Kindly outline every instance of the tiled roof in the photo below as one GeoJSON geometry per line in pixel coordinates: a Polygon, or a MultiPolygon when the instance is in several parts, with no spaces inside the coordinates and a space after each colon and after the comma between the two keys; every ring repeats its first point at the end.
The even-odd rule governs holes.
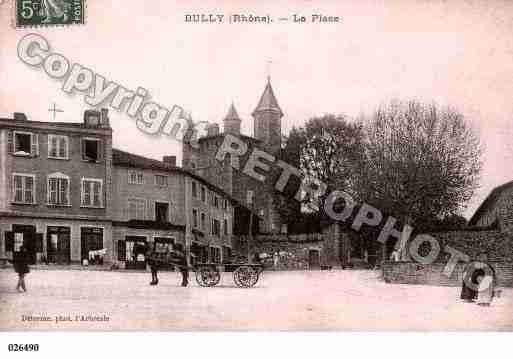
{"type": "Polygon", "coordinates": [[[513,188],[513,181],[511,181],[495,188],[491,192],[479,207],[474,214],[470,220],[469,223],[471,226],[476,224],[484,213],[489,209],[494,206],[499,198],[505,191],[513,188]]]}
{"type": "Polygon", "coordinates": [[[41,121],[23,120],[19,120],[12,118],[0,118],[0,121],[8,121],[13,124],[19,124],[24,125],[25,123],[28,127],[29,126],[33,124],[38,125],[48,125],[60,127],[66,127],[85,128],[85,127],[82,122],[49,122],[41,121]]]}

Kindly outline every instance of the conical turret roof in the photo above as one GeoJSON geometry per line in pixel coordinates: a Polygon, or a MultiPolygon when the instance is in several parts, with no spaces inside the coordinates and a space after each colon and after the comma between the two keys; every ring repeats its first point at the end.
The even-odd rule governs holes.
{"type": "Polygon", "coordinates": [[[236,120],[241,121],[236,109],[233,102],[231,104],[228,112],[224,119],[225,121],[228,120],[236,120]]]}
{"type": "Polygon", "coordinates": [[[258,104],[255,110],[253,111],[253,115],[259,112],[266,111],[271,111],[278,112],[281,116],[283,113],[278,103],[271,85],[270,78],[269,76],[266,86],[258,104]]]}

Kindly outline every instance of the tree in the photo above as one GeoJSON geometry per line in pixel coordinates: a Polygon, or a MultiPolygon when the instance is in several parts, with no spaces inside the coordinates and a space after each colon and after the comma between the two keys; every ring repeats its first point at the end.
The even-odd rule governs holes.
{"type": "MultiPolygon", "coordinates": [[[[315,117],[306,122],[304,126],[292,129],[285,141],[286,145],[282,148],[280,159],[289,164],[298,168],[301,172],[301,176],[309,181],[320,182],[326,185],[328,189],[344,190],[354,194],[354,180],[358,165],[362,162],[363,150],[363,127],[359,124],[351,123],[343,116],[329,114],[319,117],[315,117]]],[[[293,179],[286,188],[278,204],[279,211],[282,218],[287,218],[291,227],[298,228],[298,223],[305,222],[305,214],[300,212],[298,203],[294,198],[299,188],[300,179],[293,179]]],[[[317,199],[305,197],[301,202],[314,212],[313,215],[318,217],[317,209],[317,199]]]]}
{"type": "MultiPolygon", "coordinates": [[[[301,222],[300,204],[294,197],[298,190],[300,183],[300,179],[293,176],[289,180],[289,182],[282,192],[275,191],[274,201],[280,216],[289,226],[301,222]]],[[[287,137],[284,136],[282,140],[282,148],[279,155],[279,159],[296,168],[300,168],[300,158],[301,138],[296,128],[292,128],[287,137]]],[[[278,179],[282,170],[274,169],[271,174],[271,181],[274,185],[278,179]]]]}
{"type": "Polygon", "coordinates": [[[364,132],[361,124],[349,122],[347,118],[341,115],[337,116],[330,114],[310,119],[305,125],[297,130],[298,141],[300,145],[300,170],[306,179],[324,183],[330,190],[343,190],[352,194],[356,194],[355,177],[358,172],[358,167],[363,159],[364,132]]]}
{"type": "Polygon", "coordinates": [[[428,105],[415,101],[408,102],[393,102],[386,106],[379,107],[372,116],[363,119],[366,137],[364,160],[361,165],[358,180],[358,186],[362,199],[378,208],[383,212],[392,214],[396,218],[411,224],[433,222],[458,213],[463,209],[477,187],[482,164],[480,142],[477,134],[465,120],[462,114],[451,108],[440,108],[434,104],[428,105]]]}

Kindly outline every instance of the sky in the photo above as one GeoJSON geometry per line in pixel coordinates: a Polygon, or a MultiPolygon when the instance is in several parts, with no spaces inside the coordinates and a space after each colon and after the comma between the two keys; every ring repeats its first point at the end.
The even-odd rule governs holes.
{"type": "MultiPolygon", "coordinates": [[[[81,122],[86,105],[83,93],[66,94],[61,90],[62,81],[52,79],[41,69],[27,66],[17,56],[17,44],[24,35],[34,32],[43,36],[50,42],[51,52],[61,53],[72,63],[79,63],[133,91],[140,86],[148,90],[151,100],[170,109],[176,104],[191,112],[194,120],[221,123],[233,100],[242,121],[242,132],[251,136],[253,123],[251,115],[265,86],[266,76],[270,74],[275,94],[285,115],[282,120],[284,135],[294,126],[299,126],[313,116],[329,113],[342,114],[355,118],[392,99],[412,99],[452,106],[459,110],[480,133],[485,150],[483,173],[479,189],[463,214],[468,218],[493,188],[513,178],[513,1],[393,1],[199,1],[154,0],[147,2],[112,0],[87,0],[86,25],[17,29],[13,27],[13,0],[4,0],[0,5],[0,117],[12,117],[12,112],[24,112],[30,120],[54,121],[49,109],[54,103],[65,112],[57,114],[56,121],[81,122]],[[186,14],[236,14],[269,15],[275,20],[272,24],[255,23],[237,24],[185,23],[186,14]],[[291,18],[293,14],[304,15],[309,21],[312,13],[340,17],[339,23],[295,23],[291,21],[278,21],[279,16],[291,18]]],[[[170,139],[143,134],[125,112],[110,109],[114,147],[155,158],[170,154],[181,158],[181,144],[170,139]]]]}

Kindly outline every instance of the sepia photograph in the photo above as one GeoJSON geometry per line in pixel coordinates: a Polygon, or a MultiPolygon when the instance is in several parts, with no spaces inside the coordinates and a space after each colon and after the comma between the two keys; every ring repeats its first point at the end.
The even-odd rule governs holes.
{"type": "MultiPolygon", "coordinates": [[[[289,333],[292,343],[315,333],[335,346],[344,333],[396,333],[399,339],[408,333],[459,333],[468,343],[474,334],[512,333],[513,321],[513,0],[227,1],[2,0],[0,4],[0,328],[4,353],[43,351],[45,339],[22,335],[88,334],[143,333],[150,335],[179,335],[174,341],[204,334],[215,343],[217,334],[246,335],[235,351],[263,350],[262,333],[289,333]]],[[[334,355],[329,350],[316,356],[334,355]]]]}

